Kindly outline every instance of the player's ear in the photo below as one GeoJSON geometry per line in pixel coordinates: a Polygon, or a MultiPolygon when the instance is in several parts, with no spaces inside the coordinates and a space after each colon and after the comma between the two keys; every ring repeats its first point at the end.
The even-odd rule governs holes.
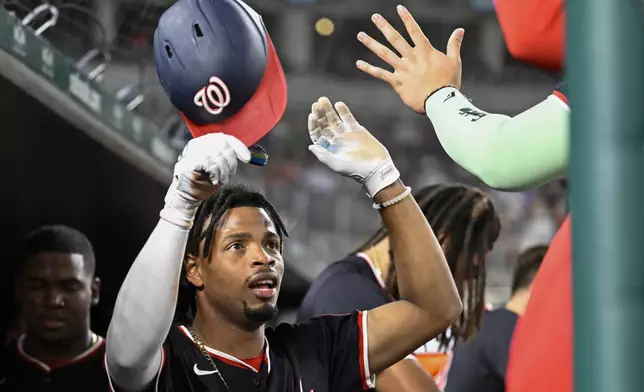
{"type": "Polygon", "coordinates": [[[94,278],[91,285],[91,305],[94,306],[98,305],[98,304],[100,300],[100,294],[101,282],[100,278],[96,277],[94,277],[94,278]]]}
{"type": "Polygon", "coordinates": [[[186,263],[185,268],[186,279],[193,285],[198,288],[203,287],[203,280],[201,272],[200,264],[194,256],[188,254],[186,263]]]}

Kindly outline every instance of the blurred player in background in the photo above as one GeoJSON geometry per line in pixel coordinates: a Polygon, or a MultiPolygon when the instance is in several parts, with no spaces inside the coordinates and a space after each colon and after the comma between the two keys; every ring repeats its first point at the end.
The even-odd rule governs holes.
{"type": "Polygon", "coordinates": [[[64,226],[45,226],[29,234],[21,248],[19,269],[15,278],[16,297],[19,302],[20,318],[23,322],[25,331],[18,339],[4,346],[0,355],[0,391],[73,391],[106,390],[108,386],[103,367],[104,339],[90,330],[90,309],[99,302],[100,281],[95,276],[95,256],[89,240],[77,230],[64,226]]]}
{"type": "Polygon", "coordinates": [[[451,362],[442,371],[447,373],[445,392],[505,392],[505,379],[511,340],[518,317],[523,314],[530,298],[532,283],[541,264],[547,250],[547,246],[536,246],[525,250],[518,256],[514,272],[511,289],[512,293],[510,298],[504,307],[486,312],[480,329],[472,339],[455,348],[451,357],[451,362]]]}
{"type": "MultiPolygon", "coordinates": [[[[406,9],[400,6],[398,11],[415,46],[411,47],[403,37],[380,16],[373,16],[376,26],[403,57],[399,56],[364,33],[359,34],[360,41],[393,68],[394,73],[361,61],[357,63],[359,69],[390,84],[404,103],[418,113],[425,113],[431,121],[443,148],[454,161],[492,187],[503,190],[520,190],[533,188],[562,177],[568,165],[569,151],[569,111],[566,82],[562,83],[542,102],[514,117],[486,112],[476,107],[459,91],[461,84],[461,69],[460,50],[464,33],[462,29],[456,29],[448,41],[446,55],[435,49],[406,9]]],[[[572,262],[570,248],[570,217],[568,216],[553,239],[533,286],[530,302],[524,315],[517,325],[513,339],[506,381],[508,392],[572,391],[572,262]]],[[[530,25],[533,19],[524,19],[520,24],[530,25]]],[[[508,26],[508,21],[501,19],[501,26],[508,26]]]]}
{"type": "Polygon", "coordinates": [[[237,138],[223,134],[210,134],[191,140],[175,167],[175,179],[168,192],[159,222],[129,272],[119,293],[108,335],[106,366],[116,385],[127,390],[143,390],[152,385],[161,390],[179,390],[239,391],[243,390],[344,392],[373,388],[374,375],[413,352],[414,348],[435,336],[456,320],[463,308],[440,246],[407,187],[403,185],[386,149],[358,123],[345,105],[337,103],[339,118],[328,99],[320,99],[308,119],[312,126],[310,149],[319,160],[337,173],[354,179],[362,185],[382,217],[395,253],[400,297],[404,299],[364,312],[353,312],[349,315],[320,317],[297,325],[282,324],[274,330],[263,325],[276,315],[276,304],[284,268],[282,253],[286,232],[274,210],[261,194],[245,191],[238,197],[230,196],[230,186],[217,189],[234,175],[238,161],[249,162],[251,153],[237,138]],[[195,288],[196,311],[192,325],[172,326],[180,278],[182,274],[195,288]]]}
{"type": "MultiPolygon", "coordinates": [[[[420,189],[414,196],[422,212],[438,238],[464,304],[465,310],[459,319],[451,328],[417,350],[418,359],[412,356],[379,374],[376,383],[377,390],[381,392],[429,390],[437,390],[431,377],[441,366],[446,358],[445,354],[455,343],[469,339],[478,329],[484,309],[485,277],[485,259],[498,237],[500,229],[500,221],[490,198],[476,188],[458,184],[439,184],[420,189]]],[[[394,253],[391,249],[387,230],[383,226],[366,242],[343,260],[330,265],[316,278],[302,302],[298,314],[298,320],[303,321],[318,315],[349,313],[356,310],[372,309],[400,298],[394,253]]]]}

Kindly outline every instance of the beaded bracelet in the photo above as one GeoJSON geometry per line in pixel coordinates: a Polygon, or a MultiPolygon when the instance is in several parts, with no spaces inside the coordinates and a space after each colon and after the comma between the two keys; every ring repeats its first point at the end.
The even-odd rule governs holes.
{"type": "Polygon", "coordinates": [[[404,191],[399,195],[391,199],[386,201],[381,204],[377,204],[375,203],[373,204],[373,208],[377,210],[383,209],[391,206],[400,202],[410,195],[411,193],[411,187],[407,186],[406,186],[404,191]]]}

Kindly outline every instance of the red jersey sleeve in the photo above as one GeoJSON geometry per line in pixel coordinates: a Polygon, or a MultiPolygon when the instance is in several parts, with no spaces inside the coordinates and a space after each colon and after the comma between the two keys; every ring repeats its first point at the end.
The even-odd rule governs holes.
{"type": "Polygon", "coordinates": [[[496,0],[495,4],[498,20],[503,32],[509,52],[516,58],[542,68],[557,71],[562,71],[564,63],[564,52],[565,15],[564,0],[496,0]]]}

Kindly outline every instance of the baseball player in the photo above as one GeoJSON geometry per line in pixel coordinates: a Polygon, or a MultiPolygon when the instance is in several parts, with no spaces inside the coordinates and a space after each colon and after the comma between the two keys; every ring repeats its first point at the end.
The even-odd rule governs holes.
{"type": "Polygon", "coordinates": [[[297,325],[283,324],[274,329],[263,326],[276,315],[276,304],[284,268],[282,253],[286,231],[277,213],[261,194],[241,186],[226,185],[237,169],[237,161],[250,162],[250,152],[237,138],[223,134],[210,134],[191,140],[175,168],[175,180],[168,191],[158,224],[132,266],[119,293],[107,337],[106,369],[115,388],[124,390],[235,391],[258,389],[272,391],[351,391],[373,388],[376,374],[404,357],[448,327],[460,315],[462,305],[440,246],[407,187],[403,185],[386,149],[355,120],[345,105],[337,103],[338,116],[328,100],[324,98],[317,102],[309,119],[313,144],[309,148],[320,161],[339,174],[353,178],[361,184],[382,216],[396,260],[401,300],[367,311],[357,311],[341,316],[322,316],[297,325]],[[194,287],[192,324],[172,325],[181,276],[194,287]]]}
{"type": "Polygon", "coordinates": [[[24,331],[16,340],[10,342],[0,349],[0,391],[71,391],[105,390],[108,386],[103,367],[105,349],[104,338],[90,330],[90,309],[98,304],[100,296],[100,281],[95,275],[95,257],[91,244],[85,235],[70,227],[57,225],[42,227],[29,234],[25,240],[20,253],[19,268],[15,277],[17,299],[20,306],[19,318],[23,321],[24,331]]]}
{"type": "Polygon", "coordinates": [[[473,339],[455,348],[450,362],[442,371],[447,374],[445,392],[504,392],[506,375],[510,345],[514,329],[519,317],[524,313],[530,297],[532,284],[547,250],[547,246],[534,246],[523,251],[517,258],[511,288],[511,295],[505,306],[486,312],[480,329],[473,339]]]}
{"type": "Polygon", "coordinates": [[[119,293],[108,332],[105,364],[112,387],[119,390],[208,391],[350,391],[373,388],[375,374],[401,359],[448,327],[460,315],[462,305],[441,249],[421,211],[402,182],[386,149],[354,119],[346,105],[338,103],[335,110],[327,98],[315,103],[309,116],[310,150],[323,163],[338,174],[355,179],[373,201],[388,230],[397,265],[401,300],[369,311],[337,316],[324,316],[296,325],[283,324],[274,329],[265,326],[277,313],[276,304],[284,269],[282,253],[287,232],[276,211],[260,192],[228,184],[240,161],[251,162],[253,158],[248,147],[269,131],[281,115],[280,103],[285,103],[283,77],[261,19],[251,8],[236,0],[213,1],[179,0],[162,16],[154,39],[159,76],[174,104],[179,108],[196,138],[190,141],[175,167],[174,176],[157,225],[130,270],[119,293]],[[219,117],[228,110],[226,120],[219,117]],[[175,304],[181,312],[175,316],[175,304]]]}
{"type": "MultiPolygon", "coordinates": [[[[456,343],[460,344],[473,336],[479,327],[484,310],[486,258],[498,237],[501,225],[491,199],[479,189],[461,184],[437,184],[419,190],[414,197],[430,225],[436,232],[458,289],[466,308],[461,317],[455,324],[435,339],[423,345],[411,356],[379,374],[376,387],[379,392],[427,391],[438,390],[432,378],[447,360],[449,351],[456,343]]],[[[300,306],[297,320],[306,320],[316,315],[345,313],[356,309],[368,310],[399,299],[395,258],[390,246],[387,230],[383,226],[354,252],[342,260],[331,264],[318,276],[309,289],[300,306]]]]}

